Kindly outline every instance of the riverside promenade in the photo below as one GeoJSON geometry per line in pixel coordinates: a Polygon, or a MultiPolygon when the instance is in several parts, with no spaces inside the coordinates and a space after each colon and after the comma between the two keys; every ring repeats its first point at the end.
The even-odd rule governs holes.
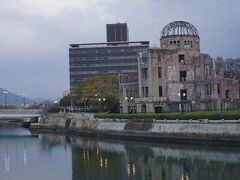
{"type": "Polygon", "coordinates": [[[133,123],[126,120],[96,119],[93,114],[70,113],[66,114],[60,113],[49,114],[38,123],[31,124],[30,129],[33,133],[58,133],[78,136],[82,136],[98,138],[118,139],[125,140],[140,141],[160,143],[162,142],[167,143],[196,144],[207,144],[236,146],[240,146],[240,120],[209,120],[205,119],[195,120],[155,120],[151,123],[133,123]]]}

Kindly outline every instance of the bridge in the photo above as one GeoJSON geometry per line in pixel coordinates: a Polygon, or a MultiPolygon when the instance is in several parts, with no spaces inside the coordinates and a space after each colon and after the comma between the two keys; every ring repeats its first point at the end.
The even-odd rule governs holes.
{"type": "Polygon", "coordinates": [[[29,126],[31,122],[32,123],[39,122],[41,119],[45,111],[41,109],[0,109],[0,123],[20,123],[24,126],[29,126]]]}

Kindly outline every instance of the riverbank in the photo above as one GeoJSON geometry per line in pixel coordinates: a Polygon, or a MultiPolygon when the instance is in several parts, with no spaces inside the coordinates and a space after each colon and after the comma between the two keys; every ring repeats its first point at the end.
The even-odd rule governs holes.
{"type": "Polygon", "coordinates": [[[116,139],[137,141],[174,143],[187,144],[204,144],[219,145],[240,146],[240,124],[238,123],[233,124],[229,123],[225,124],[219,121],[219,123],[209,124],[208,121],[201,121],[201,123],[169,123],[165,122],[157,123],[142,123],[120,122],[107,121],[102,119],[94,118],[93,114],[49,114],[46,118],[42,120],[38,123],[34,123],[30,125],[30,130],[35,133],[43,133],[47,132],[89,137],[100,138],[116,139]]]}

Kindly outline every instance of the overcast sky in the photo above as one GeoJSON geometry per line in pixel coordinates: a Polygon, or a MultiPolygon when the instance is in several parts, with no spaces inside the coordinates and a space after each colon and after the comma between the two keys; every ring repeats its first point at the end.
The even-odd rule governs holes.
{"type": "Polygon", "coordinates": [[[129,37],[130,41],[147,40],[151,41],[151,46],[159,46],[159,41],[161,29],[167,24],[176,20],[181,20],[190,22],[198,29],[201,40],[201,51],[209,54],[214,58],[219,56],[236,58],[240,56],[240,15],[239,10],[240,4],[240,0],[0,0],[0,87],[4,88],[19,94],[26,93],[29,98],[38,97],[54,99],[58,98],[62,96],[62,90],[69,90],[68,44],[73,43],[106,42],[106,23],[127,22],[129,29],[129,37]]]}

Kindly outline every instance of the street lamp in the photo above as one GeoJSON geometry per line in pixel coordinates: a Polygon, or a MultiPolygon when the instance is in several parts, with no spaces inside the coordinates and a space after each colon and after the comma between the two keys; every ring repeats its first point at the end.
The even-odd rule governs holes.
{"type": "Polygon", "coordinates": [[[101,99],[100,97],[98,100],[100,105],[99,110],[101,107],[102,112],[103,110],[104,102],[107,100],[104,98],[101,99]]]}
{"type": "Polygon", "coordinates": [[[135,112],[134,101],[134,97],[132,96],[131,95],[129,103],[129,107],[130,113],[134,113],[135,112]]]}
{"type": "Polygon", "coordinates": [[[8,91],[4,91],[3,94],[4,92],[5,104],[5,109],[7,106],[7,97],[8,91]]]}
{"type": "Polygon", "coordinates": [[[186,97],[186,93],[182,92],[181,92],[176,95],[180,96],[181,106],[181,112],[183,115],[184,110],[183,109],[183,98],[186,97]]]}
{"type": "Polygon", "coordinates": [[[25,99],[26,94],[24,93],[22,94],[23,98],[23,108],[25,108],[26,104],[26,97],[25,99]]]}

